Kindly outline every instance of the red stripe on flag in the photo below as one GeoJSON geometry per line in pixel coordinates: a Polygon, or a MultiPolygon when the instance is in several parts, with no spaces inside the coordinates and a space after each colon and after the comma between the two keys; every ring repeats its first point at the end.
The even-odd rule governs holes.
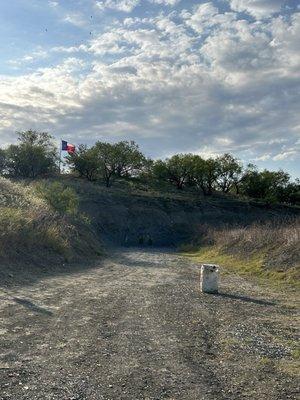
{"type": "Polygon", "coordinates": [[[67,151],[69,154],[73,154],[75,151],[75,146],[73,144],[69,144],[68,142],[67,147],[67,151]]]}

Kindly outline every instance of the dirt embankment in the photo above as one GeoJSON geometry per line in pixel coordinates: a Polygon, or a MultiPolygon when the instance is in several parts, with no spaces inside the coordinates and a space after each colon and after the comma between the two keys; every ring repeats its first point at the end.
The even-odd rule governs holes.
{"type": "Polygon", "coordinates": [[[142,239],[145,245],[149,241],[155,246],[176,246],[184,243],[188,243],[201,235],[204,226],[221,227],[225,225],[238,226],[245,226],[254,222],[259,223],[300,215],[300,210],[281,206],[274,206],[270,209],[261,205],[250,202],[238,200],[228,196],[217,196],[205,197],[200,194],[187,191],[179,192],[171,191],[138,190],[134,188],[116,186],[108,189],[97,185],[81,182],[75,186],[81,200],[82,211],[89,215],[94,226],[101,237],[119,245],[137,245],[142,239]]]}
{"type": "Polygon", "coordinates": [[[18,275],[19,272],[25,271],[27,267],[34,265],[47,268],[54,263],[61,263],[88,256],[97,256],[101,250],[101,244],[95,231],[78,215],[69,215],[60,213],[54,210],[45,200],[38,196],[33,183],[15,182],[0,177],[0,281],[6,280],[8,274],[18,275]]]}

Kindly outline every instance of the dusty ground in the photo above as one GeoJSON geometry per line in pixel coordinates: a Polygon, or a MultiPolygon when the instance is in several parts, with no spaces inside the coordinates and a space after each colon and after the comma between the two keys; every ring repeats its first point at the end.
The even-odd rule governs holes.
{"type": "Polygon", "coordinates": [[[202,295],[198,289],[199,269],[188,260],[168,251],[126,249],[117,251],[91,268],[80,268],[62,273],[57,270],[51,275],[28,279],[18,286],[2,285],[0,292],[0,399],[29,400],[41,400],[162,399],[232,400],[247,399],[281,400],[298,398],[295,362],[292,349],[296,339],[296,307],[291,294],[268,291],[237,276],[225,275],[222,280],[220,295],[202,295]]]}

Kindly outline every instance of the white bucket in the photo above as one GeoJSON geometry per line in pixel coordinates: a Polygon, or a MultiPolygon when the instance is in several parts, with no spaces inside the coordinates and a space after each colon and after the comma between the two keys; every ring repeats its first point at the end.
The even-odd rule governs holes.
{"type": "Polygon", "coordinates": [[[210,264],[202,264],[201,267],[200,288],[202,292],[207,293],[218,293],[219,268],[219,266],[218,265],[210,264]]]}

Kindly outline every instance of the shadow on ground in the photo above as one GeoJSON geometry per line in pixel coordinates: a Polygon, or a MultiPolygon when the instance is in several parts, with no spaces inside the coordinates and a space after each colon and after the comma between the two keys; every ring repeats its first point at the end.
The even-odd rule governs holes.
{"type": "Polygon", "coordinates": [[[53,316],[53,312],[43,307],[37,305],[30,301],[30,300],[13,297],[12,300],[18,304],[22,305],[23,306],[31,311],[41,314],[49,316],[53,316]]]}
{"type": "Polygon", "coordinates": [[[277,303],[261,299],[256,299],[245,296],[231,294],[225,293],[220,293],[222,292],[213,295],[217,296],[234,300],[239,300],[245,302],[253,303],[256,304],[270,306],[275,306],[276,304],[277,303]]]}
{"type": "Polygon", "coordinates": [[[106,253],[96,258],[87,259],[86,261],[74,262],[67,263],[50,262],[46,265],[41,265],[25,264],[19,263],[15,265],[13,264],[7,264],[1,265],[0,274],[0,288],[7,288],[21,286],[30,286],[43,279],[58,276],[77,274],[100,267],[108,261],[117,259],[118,263],[127,267],[140,268],[153,268],[160,267],[150,255],[154,253],[173,253],[177,250],[173,248],[143,246],[135,247],[118,247],[108,244],[106,248],[106,253]],[[149,252],[149,261],[147,261],[140,259],[135,260],[126,254],[132,252],[138,251],[149,252]]]}

